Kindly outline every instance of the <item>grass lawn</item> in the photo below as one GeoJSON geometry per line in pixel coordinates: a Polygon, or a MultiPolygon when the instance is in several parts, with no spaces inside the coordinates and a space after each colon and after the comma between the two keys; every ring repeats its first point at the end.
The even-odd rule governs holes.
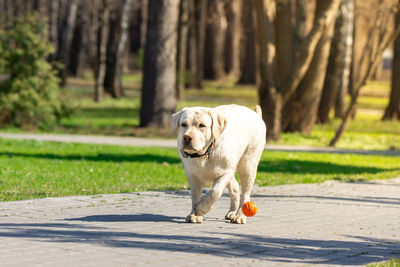
{"type": "MultiPolygon", "coordinates": [[[[65,143],[8,140],[0,138],[0,196],[0,201],[5,201],[36,198],[75,195],[83,195],[154,190],[169,190],[188,189],[187,183],[182,164],[175,149],[126,147],[103,145],[71,144],[65,143]]],[[[256,183],[262,186],[269,185],[322,182],[326,180],[334,179],[344,181],[359,181],[392,178],[400,175],[400,157],[381,156],[347,155],[316,153],[274,152],[268,151],[264,153],[260,164],[256,183]]]]}
{"type": "Polygon", "coordinates": [[[394,258],[388,261],[375,263],[368,264],[367,267],[400,267],[400,258],[394,258]]]}
{"type": "MultiPolygon", "coordinates": [[[[139,74],[124,75],[123,80],[126,97],[117,100],[108,97],[101,103],[97,103],[92,100],[93,92],[93,84],[89,74],[82,78],[70,78],[64,93],[75,112],[68,118],[62,119],[61,126],[50,131],[54,133],[89,134],[148,137],[157,138],[175,138],[169,129],[163,130],[148,128],[144,129],[139,127],[140,96],[141,78],[139,74]]],[[[345,133],[337,145],[338,148],[383,150],[392,149],[400,149],[400,122],[381,122],[380,118],[388,101],[389,87],[388,82],[370,82],[363,88],[359,101],[359,110],[356,115],[356,119],[350,122],[345,133]]],[[[221,81],[204,81],[204,90],[191,89],[186,91],[186,100],[178,102],[178,109],[187,106],[215,106],[223,104],[237,103],[252,108],[257,104],[257,91],[254,85],[248,86],[236,85],[231,77],[221,81]]],[[[315,125],[314,129],[310,135],[298,133],[282,133],[282,139],[276,144],[289,145],[318,146],[327,146],[340,122],[336,119],[325,125],[315,125]]],[[[17,132],[22,130],[9,128],[1,131],[17,132]]]]}

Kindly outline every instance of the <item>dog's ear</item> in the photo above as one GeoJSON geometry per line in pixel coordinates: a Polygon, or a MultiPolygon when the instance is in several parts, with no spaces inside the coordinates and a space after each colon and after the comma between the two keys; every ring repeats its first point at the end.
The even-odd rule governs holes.
{"type": "Polygon", "coordinates": [[[211,129],[212,135],[214,138],[215,139],[219,137],[226,127],[227,122],[225,117],[219,113],[214,110],[210,109],[209,112],[210,115],[212,119],[212,124],[211,129]]]}
{"type": "Polygon", "coordinates": [[[170,121],[171,127],[173,131],[173,133],[177,133],[176,132],[179,126],[180,118],[182,113],[185,109],[185,108],[177,112],[172,115],[171,114],[170,121]]]}

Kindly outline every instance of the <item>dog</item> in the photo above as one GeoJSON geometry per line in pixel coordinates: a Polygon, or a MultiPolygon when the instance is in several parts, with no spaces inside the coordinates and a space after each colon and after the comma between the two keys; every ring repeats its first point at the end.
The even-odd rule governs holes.
{"type": "Polygon", "coordinates": [[[257,105],[255,111],[243,106],[235,105],[222,105],[214,108],[200,107],[192,107],[184,108],[171,116],[170,120],[172,128],[177,137],[178,151],[180,155],[190,187],[192,200],[192,209],[185,222],[194,223],[203,223],[203,217],[222,194],[226,187],[230,195],[230,208],[225,218],[233,223],[246,224],[246,217],[241,211],[242,204],[250,200],[250,195],[256,176],[258,165],[265,146],[266,138],[266,127],[261,115],[261,108],[257,105]],[[202,197],[202,189],[206,186],[212,186],[206,195],[202,197]],[[239,190],[239,185],[234,176],[237,170],[241,185],[241,194],[239,190]]]}

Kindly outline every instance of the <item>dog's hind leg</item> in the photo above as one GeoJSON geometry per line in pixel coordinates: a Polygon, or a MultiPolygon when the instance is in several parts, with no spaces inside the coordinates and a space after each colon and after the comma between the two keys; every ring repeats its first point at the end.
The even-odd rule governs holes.
{"type": "Polygon", "coordinates": [[[242,212],[241,208],[245,202],[250,201],[250,196],[253,185],[256,177],[258,164],[261,157],[263,150],[263,147],[248,149],[241,158],[237,167],[241,185],[241,195],[240,204],[236,214],[230,222],[242,224],[246,223],[246,216],[242,212]]]}
{"type": "Polygon", "coordinates": [[[230,208],[228,212],[225,217],[225,219],[230,220],[232,220],[236,214],[239,207],[240,201],[240,194],[239,189],[240,191],[239,185],[235,178],[233,176],[232,178],[229,182],[226,187],[228,190],[230,195],[230,199],[231,203],[230,204],[230,208]]]}

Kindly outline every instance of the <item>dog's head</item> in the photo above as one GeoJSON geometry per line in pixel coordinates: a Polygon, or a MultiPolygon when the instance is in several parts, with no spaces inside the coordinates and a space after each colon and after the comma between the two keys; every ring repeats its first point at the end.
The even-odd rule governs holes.
{"type": "Polygon", "coordinates": [[[173,130],[178,133],[178,144],[181,150],[188,153],[198,153],[206,150],[213,140],[218,138],[224,130],[226,126],[226,119],[220,114],[212,108],[196,107],[192,107],[190,108],[185,108],[171,116],[171,125],[173,130]]]}

